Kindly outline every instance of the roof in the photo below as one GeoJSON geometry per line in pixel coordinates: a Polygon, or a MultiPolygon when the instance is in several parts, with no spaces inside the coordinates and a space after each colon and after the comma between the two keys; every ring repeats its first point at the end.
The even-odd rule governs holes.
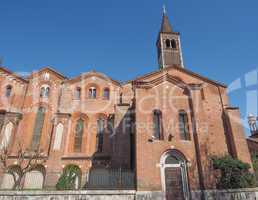
{"type": "Polygon", "coordinates": [[[110,81],[114,84],[118,86],[121,86],[121,83],[113,79],[102,73],[94,71],[89,72],[85,73],[84,73],[80,75],[73,78],[67,80],[67,82],[72,83],[80,81],[82,78],[86,78],[88,77],[95,76],[101,78],[105,80],[110,81]]]}
{"type": "Polygon", "coordinates": [[[5,67],[2,67],[1,65],[0,70],[3,71],[8,74],[21,81],[25,83],[29,83],[27,82],[29,81],[21,77],[15,73],[9,70],[5,67]]]}
{"type": "MultiPolygon", "coordinates": [[[[226,88],[228,87],[224,84],[210,79],[186,69],[179,66],[173,65],[160,70],[154,71],[150,73],[137,77],[122,84],[124,85],[130,83],[134,81],[138,81],[142,79],[150,77],[156,75],[160,73],[163,73],[169,70],[174,69],[190,75],[191,76],[195,77],[209,83],[222,87],[226,88]]],[[[80,80],[81,79],[81,75],[70,79],[66,77],[60,73],[54,70],[53,68],[49,67],[45,67],[41,69],[37,72],[39,73],[45,70],[51,71],[52,73],[56,74],[59,78],[67,80],[69,82],[75,82],[80,80]]],[[[101,77],[107,80],[111,80],[114,84],[121,86],[121,83],[115,80],[110,78],[103,74],[98,72],[90,72],[87,74],[83,74],[83,77],[94,75],[101,77]]],[[[0,67],[0,70],[4,71],[4,72],[13,76],[19,80],[23,82],[28,83],[28,80],[21,77],[12,72],[7,69],[3,67],[0,67]]]]}
{"type": "MultiPolygon", "coordinates": [[[[40,73],[44,71],[49,71],[56,75],[61,79],[69,79],[67,77],[53,69],[52,67],[47,66],[40,69],[40,70],[35,73],[40,73]]],[[[32,77],[33,72],[31,75],[32,77]]]]}
{"type": "Polygon", "coordinates": [[[172,66],[166,67],[166,68],[155,71],[141,76],[137,77],[134,79],[126,82],[125,84],[128,83],[139,80],[145,78],[150,77],[157,74],[166,72],[167,71],[173,69],[180,71],[189,75],[205,81],[206,82],[208,82],[214,85],[220,86],[226,88],[228,87],[225,84],[221,83],[218,82],[210,79],[206,77],[200,75],[191,71],[186,69],[179,66],[174,65],[172,66]]]}
{"type": "Polygon", "coordinates": [[[258,140],[253,138],[247,137],[249,138],[245,138],[248,140],[252,142],[258,143],[258,140]]]}
{"type": "Polygon", "coordinates": [[[173,33],[173,30],[171,25],[169,21],[169,19],[166,13],[163,13],[162,21],[161,26],[160,32],[163,33],[173,33]]]}

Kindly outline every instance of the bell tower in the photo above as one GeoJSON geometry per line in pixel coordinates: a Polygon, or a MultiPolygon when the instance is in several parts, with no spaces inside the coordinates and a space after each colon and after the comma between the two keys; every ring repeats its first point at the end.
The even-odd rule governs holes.
{"type": "Polygon", "coordinates": [[[163,13],[161,26],[156,45],[157,45],[158,56],[159,68],[162,69],[171,66],[175,66],[184,67],[183,63],[182,52],[181,48],[180,35],[178,32],[174,32],[167,15],[166,9],[164,6],[163,11],[163,13]]]}

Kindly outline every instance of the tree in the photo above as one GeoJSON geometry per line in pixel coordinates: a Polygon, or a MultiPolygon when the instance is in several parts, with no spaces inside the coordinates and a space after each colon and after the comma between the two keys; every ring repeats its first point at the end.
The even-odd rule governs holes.
{"type": "Polygon", "coordinates": [[[258,184],[257,180],[258,182],[258,154],[253,154],[252,157],[252,162],[255,174],[256,180],[257,183],[255,184],[258,184]]]}
{"type": "Polygon", "coordinates": [[[225,156],[220,158],[216,157],[212,158],[213,162],[213,166],[215,170],[218,170],[220,175],[218,176],[217,177],[217,185],[218,189],[235,189],[253,187],[255,186],[255,182],[254,175],[250,173],[249,169],[251,168],[249,164],[233,158],[230,156],[225,156]]]}
{"type": "Polygon", "coordinates": [[[24,150],[20,144],[19,145],[18,150],[16,155],[11,155],[11,153],[7,148],[3,148],[0,152],[0,165],[3,172],[3,173],[7,173],[12,175],[14,181],[13,190],[17,190],[22,189],[21,183],[27,172],[29,172],[35,169],[40,165],[44,164],[46,161],[46,159],[42,150],[27,150],[29,149],[24,150]],[[11,160],[13,164],[14,159],[15,161],[15,168],[14,165],[10,162],[11,160]]]}
{"type": "Polygon", "coordinates": [[[63,173],[59,179],[56,185],[56,189],[59,190],[71,190],[78,189],[79,185],[76,184],[78,184],[81,172],[79,167],[75,165],[67,165],[69,166],[65,167],[63,173]]]}

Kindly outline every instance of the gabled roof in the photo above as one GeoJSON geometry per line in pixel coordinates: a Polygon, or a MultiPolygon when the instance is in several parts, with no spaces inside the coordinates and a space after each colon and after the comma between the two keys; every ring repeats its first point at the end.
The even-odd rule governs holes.
{"type": "Polygon", "coordinates": [[[112,83],[116,85],[121,86],[120,82],[117,81],[113,79],[102,73],[94,71],[89,72],[85,73],[84,73],[80,75],[75,77],[68,80],[66,81],[70,83],[74,83],[80,81],[81,81],[82,78],[86,78],[94,76],[98,77],[107,81],[111,81],[112,83]]]}
{"type": "MultiPolygon", "coordinates": [[[[54,74],[61,79],[69,79],[67,77],[53,69],[52,67],[47,66],[40,69],[40,70],[35,73],[39,73],[46,71],[47,71],[54,74]]],[[[31,77],[34,73],[33,73],[28,77],[31,77]]]]}
{"type": "Polygon", "coordinates": [[[167,73],[163,75],[154,79],[155,80],[147,81],[133,81],[133,85],[136,87],[138,87],[148,89],[156,86],[160,84],[165,82],[169,82],[174,84],[180,88],[182,89],[186,89],[187,88],[187,84],[181,80],[176,77],[172,76],[167,73]]]}
{"type": "Polygon", "coordinates": [[[14,77],[14,78],[19,80],[20,81],[25,82],[23,83],[28,83],[28,80],[27,80],[23,78],[11,71],[4,67],[0,67],[0,71],[2,71],[7,74],[9,74],[9,75],[14,77]]]}
{"type": "Polygon", "coordinates": [[[130,83],[134,81],[138,81],[142,79],[148,78],[155,75],[160,74],[161,74],[172,69],[174,69],[180,71],[196,78],[200,79],[204,81],[212,84],[215,85],[226,88],[228,87],[226,85],[210,79],[200,75],[191,71],[186,69],[179,66],[174,65],[172,66],[166,67],[166,68],[149,73],[142,76],[140,76],[136,78],[125,83],[130,83]]]}
{"type": "Polygon", "coordinates": [[[246,139],[252,142],[258,143],[258,139],[257,138],[253,138],[250,137],[246,138],[246,139]]]}

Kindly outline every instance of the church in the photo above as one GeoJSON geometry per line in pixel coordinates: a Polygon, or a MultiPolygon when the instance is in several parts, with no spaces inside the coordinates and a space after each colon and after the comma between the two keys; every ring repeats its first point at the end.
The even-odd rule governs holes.
{"type": "MultiPolygon", "coordinates": [[[[157,70],[123,83],[117,81],[97,71],[86,72],[74,78],[69,78],[49,67],[45,67],[32,73],[26,77],[19,76],[5,67],[0,67],[0,84],[1,88],[0,113],[0,149],[7,148],[12,154],[11,162],[13,168],[17,167],[16,154],[19,144],[25,149],[41,149],[47,161],[32,171],[27,173],[23,181],[23,189],[55,189],[56,185],[64,170],[70,166],[77,168],[75,190],[106,189],[135,190],[140,197],[148,195],[152,198],[166,196],[166,200],[175,199],[188,199],[199,191],[215,188],[215,182],[211,172],[211,156],[217,156],[230,155],[247,163],[251,164],[251,159],[240,118],[239,108],[230,105],[227,93],[227,86],[191,71],[184,65],[179,33],[174,31],[165,11],[162,17],[161,26],[156,43],[157,49],[158,66],[157,70]]],[[[11,189],[13,184],[10,174],[0,172],[0,189],[11,189]]]]}

